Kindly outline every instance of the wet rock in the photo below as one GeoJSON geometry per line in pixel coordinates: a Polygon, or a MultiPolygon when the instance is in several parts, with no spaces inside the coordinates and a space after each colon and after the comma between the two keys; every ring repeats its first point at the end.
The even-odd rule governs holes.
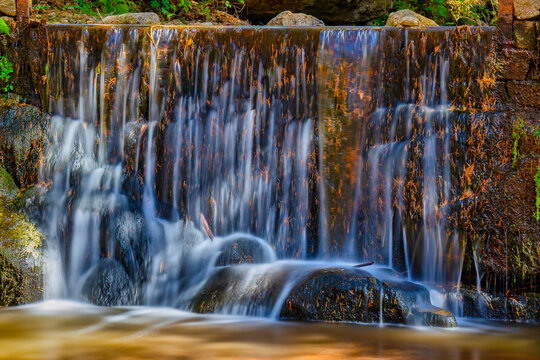
{"type": "Polygon", "coordinates": [[[253,23],[257,23],[263,20],[267,20],[284,11],[300,12],[314,16],[329,24],[363,24],[384,14],[391,8],[392,0],[329,0],[324,2],[311,0],[277,0],[273,1],[259,0],[245,0],[245,11],[246,15],[253,23]]]}
{"type": "Polygon", "coordinates": [[[12,175],[15,182],[18,186],[24,188],[33,184],[37,181],[40,164],[40,156],[46,143],[49,120],[49,116],[34,106],[26,104],[15,99],[9,99],[1,98],[0,103],[0,164],[12,175]]]}
{"type": "Polygon", "coordinates": [[[191,300],[188,308],[198,313],[209,313],[224,312],[254,316],[269,316],[273,309],[292,269],[286,266],[270,268],[266,266],[242,265],[221,268],[215,271],[191,300]]]}
{"type": "Polygon", "coordinates": [[[94,304],[102,306],[116,306],[133,305],[135,297],[135,287],[123,267],[118,261],[110,259],[101,259],[97,265],[91,270],[83,286],[82,293],[84,298],[94,304]]]}
{"type": "Polygon", "coordinates": [[[401,10],[390,14],[386,24],[386,26],[397,27],[412,27],[439,26],[436,22],[410,10],[401,10]]]}
{"type": "Polygon", "coordinates": [[[540,3],[536,0],[513,0],[514,10],[514,15],[517,19],[522,20],[533,19],[540,18],[540,3]]]}
{"type": "Polygon", "coordinates": [[[232,265],[262,263],[267,262],[271,260],[270,256],[268,256],[268,252],[272,249],[268,249],[268,245],[261,239],[253,237],[234,237],[226,238],[221,246],[221,252],[215,263],[216,266],[227,266],[232,265]]]}
{"type": "Polygon", "coordinates": [[[313,321],[354,322],[376,323],[380,321],[381,311],[384,322],[389,323],[452,327],[457,325],[453,315],[430,304],[428,291],[422,286],[406,281],[391,279],[378,280],[366,271],[341,268],[332,268],[322,269],[303,264],[282,263],[278,265],[244,265],[222,268],[214,272],[199,290],[188,306],[191,310],[202,313],[221,312],[249,315],[264,316],[274,315],[283,320],[313,321]]]}
{"type": "Polygon", "coordinates": [[[313,16],[302,13],[293,13],[290,11],[284,11],[272,19],[268,22],[267,26],[303,26],[307,27],[314,26],[325,26],[324,22],[320,20],[313,16]]]}
{"type": "Polygon", "coordinates": [[[102,19],[101,23],[106,24],[114,24],[137,25],[154,25],[160,22],[159,16],[157,14],[150,12],[144,13],[129,13],[125,14],[108,16],[102,19]]]}
{"type": "Polygon", "coordinates": [[[302,281],[295,286],[288,296],[281,310],[280,318],[290,320],[315,321],[339,321],[372,323],[382,321],[388,323],[413,324],[421,324],[429,326],[456,326],[456,321],[452,314],[429,305],[429,292],[422,286],[406,281],[384,280],[378,280],[365,271],[336,268],[315,270],[302,281]]]}
{"type": "Polygon", "coordinates": [[[475,318],[484,318],[498,320],[527,321],[540,321],[540,295],[536,294],[528,294],[512,297],[499,296],[486,293],[482,291],[479,292],[472,289],[462,289],[461,296],[463,316],[475,318]]]}
{"type": "Polygon", "coordinates": [[[15,16],[16,14],[16,1],[14,0],[0,0],[0,13],[2,13],[11,16],[15,16]]]}

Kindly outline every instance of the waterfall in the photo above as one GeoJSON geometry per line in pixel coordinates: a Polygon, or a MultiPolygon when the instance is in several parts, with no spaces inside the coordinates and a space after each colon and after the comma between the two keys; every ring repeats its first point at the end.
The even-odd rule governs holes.
{"type": "MultiPolygon", "coordinates": [[[[237,28],[48,26],[50,45],[48,63],[49,108],[54,118],[40,179],[49,186],[48,218],[49,296],[82,299],[85,285],[100,266],[109,266],[110,271],[132,279],[135,287],[132,302],[182,307],[219,268],[230,245],[234,260],[240,246],[257,247],[262,265],[245,270],[242,289],[255,288],[262,276],[282,276],[280,268],[295,268],[281,289],[287,289],[313,266],[372,261],[403,273],[407,278],[435,285],[457,284],[461,271],[463,242],[448,220],[457,191],[452,187],[453,100],[449,92],[452,82],[453,30],[441,29],[426,34],[418,30],[350,29],[273,29],[237,28]],[[216,236],[213,242],[204,231],[203,216],[216,236]]],[[[223,312],[277,316],[279,309],[275,303],[252,308],[226,308],[223,312]]]]}

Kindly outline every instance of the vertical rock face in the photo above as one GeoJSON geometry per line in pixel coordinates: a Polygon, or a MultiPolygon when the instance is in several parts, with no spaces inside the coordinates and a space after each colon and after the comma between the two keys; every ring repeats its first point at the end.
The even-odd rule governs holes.
{"type": "Polygon", "coordinates": [[[0,0],[0,13],[11,16],[15,16],[16,14],[16,4],[15,0],[0,0]]]}
{"type": "Polygon", "coordinates": [[[246,15],[251,19],[257,21],[270,19],[279,13],[288,10],[294,12],[302,12],[316,17],[328,24],[362,24],[367,22],[382,15],[389,10],[392,4],[392,0],[331,0],[327,1],[309,0],[274,0],[270,1],[262,0],[246,0],[246,15]]]}

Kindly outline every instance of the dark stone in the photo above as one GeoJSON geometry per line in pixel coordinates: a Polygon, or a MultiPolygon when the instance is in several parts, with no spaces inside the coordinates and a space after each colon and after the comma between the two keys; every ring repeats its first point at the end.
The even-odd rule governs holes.
{"type": "Polygon", "coordinates": [[[361,322],[372,323],[381,321],[380,317],[382,312],[383,322],[388,323],[411,324],[420,324],[430,326],[436,326],[455,327],[457,324],[453,315],[430,304],[428,291],[422,286],[407,281],[385,280],[378,280],[367,272],[360,270],[351,270],[339,268],[315,270],[292,289],[281,310],[280,318],[290,320],[317,321],[361,322]]]}
{"type": "Polygon", "coordinates": [[[197,294],[190,302],[189,308],[193,311],[201,313],[207,313],[218,312],[231,307],[244,308],[244,315],[250,315],[269,316],[286,282],[287,277],[295,267],[289,267],[285,266],[278,269],[274,268],[269,271],[253,265],[242,265],[238,266],[220,268],[212,274],[197,294]],[[257,272],[258,268],[262,271],[257,272]]]}
{"type": "Polygon", "coordinates": [[[135,287],[123,267],[118,261],[110,259],[101,259],[95,267],[90,272],[83,286],[82,294],[85,299],[94,304],[102,306],[116,306],[133,305],[135,302],[135,287]]]}
{"type": "Polygon", "coordinates": [[[266,254],[263,241],[255,238],[243,237],[233,237],[235,238],[225,239],[221,247],[221,253],[214,264],[217,266],[227,266],[231,265],[263,263],[269,260],[266,256],[266,254]]]}
{"type": "Polygon", "coordinates": [[[540,295],[536,294],[528,294],[512,297],[498,296],[470,289],[463,289],[461,293],[463,308],[463,316],[475,318],[484,318],[496,320],[527,321],[540,321],[540,295]]]}
{"type": "Polygon", "coordinates": [[[540,82],[530,81],[512,81],[507,83],[507,88],[509,99],[512,103],[518,104],[527,107],[540,108],[540,82]]]}
{"type": "Polygon", "coordinates": [[[529,71],[531,61],[536,58],[536,53],[523,49],[505,48],[499,52],[497,59],[497,67],[499,71],[497,75],[499,79],[521,80],[525,80],[529,71]]]}
{"type": "Polygon", "coordinates": [[[0,103],[0,163],[12,176],[16,184],[20,187],[24,188],[37,183],[40,164],[40,156],[46,143],[47,137],[47,131],[50,119],[48,115],[37,108],[31,105],[20,102],[16,99],[9,99],[1,98],[0,103]]]}

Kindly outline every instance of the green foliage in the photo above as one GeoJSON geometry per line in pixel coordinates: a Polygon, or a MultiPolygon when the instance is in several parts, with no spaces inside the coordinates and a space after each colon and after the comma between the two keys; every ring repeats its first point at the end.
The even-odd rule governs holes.
{"type": "Polygon", "coordinates": [[[517,120],[513,122],[512,135],[513,140],[512,155],[513,157],[512,166],[515,167],[517,163],[517,161],[519,157],[519,142],[521,138],[521,137],[525,135],[525,126],[522,118],[517,118],[517,120]]]}
{"type": "Polygon", "coordinates": [[[9,92],[9,91],[13,90],[13,85],[11,81],[10,82],[11,73],[13,73],[13,64],[5,57],[4,56],[0,56],[0,83],[4,84],[3,85],[1,89],[5,92],[9,92]]]}
{"type": "Polygon", "coordinates": [[[4,19],[0,18],[0,33],[7,34],[5,35],[10,35],[10,28],[7,24],[4,19]]]}
{"type": "Polygon", "coordinates": [[[92,1],[84,0],[77,0],[72,4],[66,4],[63,6],[63,10],[70,10],[77,11],[81,12],[90,16],[98,16],[99,14],[106,15],[112,15],[123,14],[129,12],[135,11],[137,7],[134,1],[128,0],[96,0],[92,1]]]}
{"type": "Polygon", "coordinates": [[[536,200],[535,202],[536,206],[536,210],[534,215],[536,220],[540,222],[540,166],[538,166],[537,171],[534,178],[535,184],[536,196],[536,200]]]}
{"type": "Polygon", "coordinates": [[[237,9],[244,4],[244,0],[204,0],[197,2],[190,0],[150,0],[150,7],[167,19],[191,17],[204,16],[209,20],[210,16],[212,10],[220,10],[224,11],[237,9]]]}

